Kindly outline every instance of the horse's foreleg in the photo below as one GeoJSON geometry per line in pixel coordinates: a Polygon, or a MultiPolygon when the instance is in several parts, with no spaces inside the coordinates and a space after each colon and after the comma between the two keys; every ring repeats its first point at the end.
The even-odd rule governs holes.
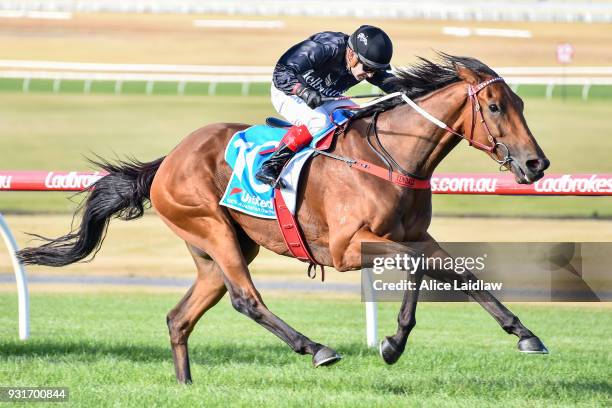
{"type": "MultiPolygon", "coordinates": [[[[400,308],[397,320],[398,324],[396,333],[394,335],[385,337],[380,344],[379,352],[384,361],[388,364],[393,364],[398,361],[404,351],[409,335],[416,324],[416,310],[418,301],[419,287],[423,276],[421,271],[414,271],[414,273],[407,273],[407,280],[415,290],[405,290],[402,303],[400,308]]],[[[411,243],[397,243],[378,236],[371,232],[364,230],[355,235],[353,240],[347,249],[345,255],[349,257],[361,256],[361,242],[384,244],[384,253],[378,254],[367,254],[371,256],[388,256],[391,254],[403,254],[407,253],[413,255],[418,254],[421,250],[420,245],[411,245],[411,243]]]]}
{"type": "Polygon", "coordinates": [[[409,335],[416,324],[416,309],[418,301],[419,288],[422,278],[420,271],[414,274],[408,273],[407,281],[413,285],[414,290],[405,290],[403,299],[398,316],[398,325],[396,333],[391,336],[386,336],[380,344],[380,355],[387,364],[393,364],[398,361],[404,351],[409,335]]]}
{"type": "Polygon", "coordinates": [[[222,271],[215,262],[190,248],[193,257],[198,270],[198,275],[195,282],[182,299],[167,315],[167,323],[169,331],[177,382],[182,383],[191,383],[191,376],[187,340],[197,322],[204,313],[218,303],[227,291],[223,279],[222,271]]]}
{"type": "MultiPolygon", "coordinates": [[[[509,310],[494,296],[489,292],[485,290],[469,290],[463,290],[481,305],[498,323],[507,333],[516,335],[519,338],[518,347],[521,352],[532,353],[547,353],[548,351],[540,339],[524,326],[517,316],[509,310]]],[[[477,281],[477,277],[469,271],[458,272],[452,269],[445,269],[441,270],[429,270],[425,273],[435,279],[453,283],[454,282],[465,283],[477,281]]],[[[445,251],[431,238],[433,251],[429,256],[445,258],[451,256],[445,251]]],[[[467,285],[462,285],[465,287],[471,287],[467,285]]]]}

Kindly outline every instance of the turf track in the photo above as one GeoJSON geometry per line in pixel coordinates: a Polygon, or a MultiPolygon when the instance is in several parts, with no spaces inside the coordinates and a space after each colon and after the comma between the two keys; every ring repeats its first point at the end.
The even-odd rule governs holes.
{"type": "MultiPolygon", "coordinates": [[[[352,301],[276,298],[268,299],[268,305],[302,332],[339,350],[346,358],[334,367],[312,369],[309,358],[295,354],[269,333],[239,314],[224,300],[201,321],[190,340],[194,385],[188,388],[175,385],[164,316],[177,300],[177,295],[133,294],[33,295],[33,338],[24,344],[16,339],[15,296],[0,296],[1,309],[9,312],[0,315],[0,384],[70,386],[71,406],[346,406],[354,407],[393,406],[608,406],[611,388],[610,337],[606,334],[612,322],[609,308],[594,306],[511,305],[528,326],[541,336],[551,351],[550,356],[524,355],[517,352],[514,338],[505,334],[485,312],[474,304],[420,304],[417,324],[404,357],[395,366],[385,366],[375,351],[364,347],[363,304],[352,301]]],[[[398,305],[388,303],[380,306],[381,333],[392,334],[398,305]]]]}

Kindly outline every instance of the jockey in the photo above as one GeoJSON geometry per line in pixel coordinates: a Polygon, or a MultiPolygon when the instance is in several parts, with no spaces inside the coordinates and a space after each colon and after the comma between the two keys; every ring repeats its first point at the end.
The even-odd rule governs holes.
{"type": "Polygon", "coordinates": [[[314,35],[292,47],[281,56],[274,69],[271,91],[271,98],[274,108],[293,125],[281,141],[273,155],[263,163],[256,176],[259,181],[275,186],[281,171],[285,164],[302,148],[308,145],[312,140],[312,136],[327,128],[331,125],[330,115],[336,107],[348,105],[347,101],[337,101],[323,102],[321,97],[333,97],[340,96],[348,89],[365,79],[389,94],[396,89],[389,79],[396,78],[388,70],[393,51],[391,40],[387,34],[379,28],[363,24],[350,36],[340,32],[322,32],[314,35]]]}

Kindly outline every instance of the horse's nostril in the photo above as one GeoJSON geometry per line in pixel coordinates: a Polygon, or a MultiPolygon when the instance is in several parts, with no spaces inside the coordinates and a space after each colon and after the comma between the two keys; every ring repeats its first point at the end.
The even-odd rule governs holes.
{"type": "Polygon", "coordinates": [[[534,173],[538,173],[547,169],[550,163],[548,159],[543,159],[537,158],[539,159],[532,159],[527,161],[526,164],[528,169],[534,173]]]}

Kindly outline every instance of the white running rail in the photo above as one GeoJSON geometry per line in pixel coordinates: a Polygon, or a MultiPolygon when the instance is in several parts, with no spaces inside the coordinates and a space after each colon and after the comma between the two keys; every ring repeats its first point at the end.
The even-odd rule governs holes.
{"type": "Polygon", "coordinates": [[[8,249],[11,259],[16,279],[18,294],[19,333],[20,340],[25,340],[29,338],[30,329],[29,320],[29,296],[27,284],[27,277],[25,271],[17,258],[16,253],[18,249],[16,242],[7,223],[0,212],[0,232],[8,249]]]}
{"type": "MultiPolygon", "coordinates": [[[[240,93],[244,96],[251,94],[252,84],[270,84],[273,67],[259,66],[142,64],[121,64],[48,61],[4,60],[0,59],[0,79],[22,80],[21,87],[23,92],[30,92],[32,80],[51,80],[53,93],[62,91],[62,81],[83,81],[82,92],[90,94],[94,81],[108,81],[115,84],[114,91],[117,95],[123,93],[123,83],[128,82],[146,82],[144,92],[149,95],[154,93],[156,83],[176,83],[176,94],[181,95],[185,94],[188,84],[208,84],[208,95],[215,95],[217,91],[217,84],[240,84],[240,93]]],[[[607,86],[612,85],[612,66],[597,66],[568,67],[550,66],[548,67],[500,67],[495,69],[516,92],[524,85],[545,85],[544,95],[549,99],[552,97],[554,88],[560,86],[578,86],[582,88],[581,96],[583,100],[588,100],[592,86],[602,85],[607,86]]],[[[377,92],[377,88],[372,85],[372,92],[377,92]]]]}

